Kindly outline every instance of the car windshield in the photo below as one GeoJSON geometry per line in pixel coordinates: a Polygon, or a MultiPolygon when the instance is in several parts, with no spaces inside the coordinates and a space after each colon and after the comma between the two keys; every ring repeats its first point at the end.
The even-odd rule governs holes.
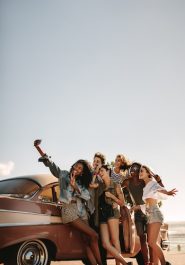
{"type": "Polygon", "coordinates": [[[39,185],[35,182],[33,180],[27,179],[9,179],[1,181],[0,182],[0,196],[3,195],[19,198],[28,198],[32,196],[39,188],[39,185]]]}

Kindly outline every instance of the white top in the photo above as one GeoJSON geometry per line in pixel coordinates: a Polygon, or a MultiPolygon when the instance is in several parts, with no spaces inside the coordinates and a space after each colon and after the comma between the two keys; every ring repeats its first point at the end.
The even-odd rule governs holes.
{"type": "Polygon", "coordinates": [[[142,198],[144,201],[149,198],[159,200],[167,199],[168,195],[167,195],[158,191],[163,190],[165,190],[165,188],[160,186],[155,180],[150,180],[152,181],[149,181],[143,189],[143,196],[142,198]]]}

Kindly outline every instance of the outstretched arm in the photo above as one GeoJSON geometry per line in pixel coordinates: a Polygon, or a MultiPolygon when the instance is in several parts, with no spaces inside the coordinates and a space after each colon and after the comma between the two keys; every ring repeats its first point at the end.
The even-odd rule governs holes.
{"type": "Polygon", "coordinates": [[[38,151],[41,156],[43,157],[47,154],[40,148],[41,141],[43,140],[39,139],[37,139],[34,141],[34,145],[35,147],[38,151]]]}
{"type": "Polygon", "coordinates": [[[40,146],[41,142],[41,141],[42,140],[38,139],[34,141],[34,145],[35,147],[38,151],[41,156],[38,161],[41,162],[43,162],[46,167],[49,167],[51,172],[54,176],[58,178],[61,170],[60,169],[55,163],[50,160],[50,156],[49,158],[46,153],[42,150],[40,146]]]}
{"type": "Polygon", "coordinates": [[[169,191],[165,190],[166,189],[158,190],[158,192],[171,196],[177,195],[175,194],[178,192],[176,188],[173,189],[169,191]]]}

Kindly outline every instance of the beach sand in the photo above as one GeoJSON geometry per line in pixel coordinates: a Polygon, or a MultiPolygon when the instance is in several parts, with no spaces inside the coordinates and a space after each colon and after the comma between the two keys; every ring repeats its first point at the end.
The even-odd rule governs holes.
{"type": "MultiPolygon", "coordinates": [[[[185,252],[169,251],[167,252],[165,252],[165,256],[167,261],[168,261],[173,265],[185,265],[185,252]]],[[[84,264],[80,261],[62,261],[60,262],[53,262],[50,264],[55,265],[82,265],[84,264]]],[[[138,265],[135,259],[126,259],[127,262],[133,262],[133,265],[138,265]]],[[[115,265],[115,261],[113,260],[109,260],[108,263],[108,265],[115,265]]]]}
{"type": "MultiPolygon", "coordinates": [[[[185,265],[185,252],[169,251],[167,252],[165,252],[165,256],[167,261],[168,261],[173,265],[185,265]]],[[[84,264],[80,261],[62,261],[58,262],[52,262],[51,265],[82,265],[84,264]]],[[[127,262],[132,262],[133,264],[134,265],[138,265],[135,259],[126,259],[127,262]]],[[[115,261],[113,260],[108,260],[108,265],[115,265],[115,261]]],[[[0,264],[0,265],[4,265],[2,264],[0,264]]]]}

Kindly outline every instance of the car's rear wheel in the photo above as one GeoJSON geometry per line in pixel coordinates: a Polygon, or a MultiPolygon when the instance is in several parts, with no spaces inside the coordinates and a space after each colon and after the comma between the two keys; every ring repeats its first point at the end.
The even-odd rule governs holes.
{"type": "Polygon", "coordinates": [[[46,246],[41,240],[29,240],[31,241],[26,241],[14,249],[13,254],[12,252],[8,258],[7,256],[4,262],[4,265],[10,265],[8,264],[15,265],[49,265],[51,260],[50,259],[47,247],[46,246]]]}

